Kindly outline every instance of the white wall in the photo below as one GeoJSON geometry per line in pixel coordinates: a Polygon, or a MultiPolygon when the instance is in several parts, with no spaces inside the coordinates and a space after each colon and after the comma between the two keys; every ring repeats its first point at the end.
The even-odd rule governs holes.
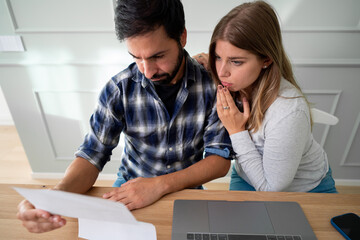
{"type": "MultiPolygon", "coordinates": [[[[351,64],[359,65],[360,48],[354,49],[360,39],[358,32],[359,26],[360,1],[347,0],[343,1],[333,0],[295,0],[289,1],[271,0],[270,3],[275,7],[281,18],[282,27],[284,31],[284,41],[290,56],[297,64],[319,64],[330,63],[346,65],[351,64]],[[343,34],[335,34],[339,32],[343,34]]],[[[110,6],[114,3],[110,0],[103,0],[103,4],[97,4],[93,1],[78,0],[74,3],[67,1],[50,0],[44,5],[41,0],[0,0],[0,35],[28,35],[30,40],[32,32],[46,33],[66,31],[78,32],[95,31],[112,33],[111,12],[110,6]],[[68,6],[73,14],[69,17],[63,19],[65,23],[61,23],[54,19],[53,12],[46,10],[47,7],[52,7],[56,13],[67,12],[68,6]],[[93,13],[98,13],[101,11],[109,13],[93,20],[94,26],[88,25],[86,30],[83,25],[93,13]],[[28,10],[37,6],[42,6],[40,15],[34,14],[28,10]],[[89,11],[82,11],[86,1],[89,6],[89,11]],[[14,10],[16,11],[15,23],[8,17],[13,18],[14,10]],[[73,22],[78,22],[77,26],[72,26],[73,22]],[[51,21],[43,21],[44,17],[51,21]],[[80,15],[89,16],[84,18],[80,15]]],[[[187,27],[190,28],[188,50],[194,54],[201,51],[205,51],[211,31],[220,17],[234,6],[245,1],[233,1],[221,2],[217,0],[199,0],[195,1],[183,0],[186,14],[187,27]]],[[[39,61],[44,62],[48,60],[52,61],[55,59],[39,59],[36,54],[49,50],[44,48],[33,52],[23,54],[26,58],[17,53],[10,53],[0,57],[2,63],[18,63],[25,59],[29,64],[39,61]]],[[[0,87],[0,125],[10,125],[14,124],[13,120],[6,101],[0,87]]],[[[66,58],[66,49],[59,49],[62,53],[56,52],[56,57],[66,58]]],[[[106,61],[113,61],[116,59],[107,59],[106,61]]],[[[112,53],[110,58],[115,58],[112,53]]],[[[104,51],[110,52],[109,48],[104,51]]],[[[110,56],[103,56],[104,59],[110,56]]]]}
{"type": "Polygon", "coordinates": [[[11,114],[4,96],[2,90],[0,86],[0,125],[14,125],[14,123],[11,114]]]}
{"type": "MultiPolygon", "coordinates": [[[[131,61],[124,44],[117,41],[114,31],[113,16],[113,0],[0,0],[0,35],[21,35],[26,52],[4,52],[0,54],[0,84],[31,165],[33,173],[62,173],[73,157],[73,153],[80,143],[87,128],[87,120],[95,103],[98,91],[109,78],[128,65],[131,61]]],[[[291,0],[268,0],[278,12],[282,28],[284,45],[293,64],[297,80],[316,107],[337,115],[340,119],[339,125],[330,127],[314,125],[314,136],[324,147],[328,154],[335,178],[350,181],[360,181],[360,104],[360,49],[360,1],[348,0],[291,0]]],[[[222,1],[216,0],[183,0],[185,10],[188,41],[186,48],[191,55],[201,52],[206,52],[212,30],[220,18],[233,7],[245,1],[233,0],[222,1]]],[[[11,118],[0,91],[0,120],[11,118]]],[[[115,173],[118,166],[119,151],[107,166],[104,172],[115,173]]]]}

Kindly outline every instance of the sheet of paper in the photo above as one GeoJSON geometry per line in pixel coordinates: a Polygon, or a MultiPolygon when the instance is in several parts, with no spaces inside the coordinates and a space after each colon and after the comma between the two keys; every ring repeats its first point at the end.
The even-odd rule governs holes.
{"type": "Polygon", "coordinates": [[[101,222],[96,220],[88,219],[79,219],[79,237],[87,239],[96,240],[132,240],[134,239],[139,240],[156,240],[156,232],[155,227],[151,224],[143,222],[139,222],[136,225],[132,224],[121,224],[114,222],[101,222]]]}
{"type": "Polygon", "coordinates": [[[23,196],[37,208],[42,209],[51,213],[79,219],[79,237],[86,238],[94,240],[99,239],[147,239],[156,240],[156,232],[155,227],[151,224],[142,222],[138,222],[128,209],[121,203],[100,198],[55,190],[18,188],[14,188],[17,192],[23,196]]]}

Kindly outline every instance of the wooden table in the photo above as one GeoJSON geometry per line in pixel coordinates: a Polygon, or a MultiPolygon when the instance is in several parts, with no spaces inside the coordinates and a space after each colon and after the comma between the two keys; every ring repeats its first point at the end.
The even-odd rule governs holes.
{"type": "MultiPolygon", "coordinates": [[[[152,205],[142,209],[132,211],[137,220],[151,223],[155,225],[157,233],[157,240],[171,240],[171,234],[173,202],[177,199],[199,199],[218,200],[241,201],[294,201],[300,204],[312,227],[318,239],[343,239],[341,235],[331,226],[330,221],[331,217],[349,212],[353,212],[360,215],[360,194],[330,194],[308,193],[270,192],[250,192],[215,190],[184,190],[182,191],[167,195],[152,205]]],[[[71,218],[67,218],[67,224],[60,229],[47,233],[37,234],[29,233],[22,225],[20,221],[16,218],[17,205],[24,198],[18,194],[11,188],[12,186],[34,188],[38,189],[52,187],[41,185],[18,185],[0,184],[0,239],[12,240],[13,239],[30,240],[41,239],[53,240],[58,239],[65,240],[77,239],[78,231],[77,219],[71,218]]],[[[94,187],[86,194],[99,197],[112,189],[109,187],[94,187]]]]}

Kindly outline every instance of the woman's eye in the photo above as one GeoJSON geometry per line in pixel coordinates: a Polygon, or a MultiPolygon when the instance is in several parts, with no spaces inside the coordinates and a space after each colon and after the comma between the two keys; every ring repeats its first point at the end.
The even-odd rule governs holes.
{"type": "Polygon", "coordinates": [[[238,61],[232,61],[232,62],[235,66],[239,66],[244,62],[238,61]]]}

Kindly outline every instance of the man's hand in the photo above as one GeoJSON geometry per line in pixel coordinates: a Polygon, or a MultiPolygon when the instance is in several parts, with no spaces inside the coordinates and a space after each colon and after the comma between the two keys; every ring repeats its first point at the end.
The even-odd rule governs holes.
{"type": "Polygon", "coordinates": [[[184,189],[199,186],[216,178],[225,176],[229,169],[230,165],[230,161],[216,155],[211,155],[184,169],[174,172],[151,178],[145,178],[139,177],[135,179],[131,180],[110,192],[103,195],[103,198],[114,201],[121,202],[126,205],[129,210],[145,207],[153,203],[166,194],[175,192],[184,189]]]}
{"type": "Polygon", "coordinates": [[[43,210],[37,209],[29,202],[27,200],[23,200],[23,201],[19,203],[18,208],[17,218],[22,221],[24,227],[26,227],[29,232],[40,233],[50,231],[61,227],[66,224],[66,220],[61,217],[62,216],[57,215],[53,215],[43,210]]]}
{"type": "Polygon", "coordinates": [[[117,188],[110,192],[103,195],[103,198],[115,201],[121,202],[126,205],[129,210],[141,208],[149,205],[160,199],[164,194],[162,190],[164,186],[161,186],[160,177],[148,178],[143,178],[139,177],[126,182],[121,187],[117,188]]]}

